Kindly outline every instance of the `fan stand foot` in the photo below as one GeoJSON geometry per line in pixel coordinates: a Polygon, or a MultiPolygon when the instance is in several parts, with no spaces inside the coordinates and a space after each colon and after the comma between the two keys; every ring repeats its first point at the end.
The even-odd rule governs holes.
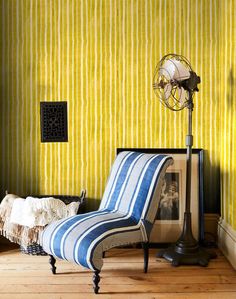
{"type": "Polygon", "coordinates": [[[208,252],[199,246],[194,252],[186,254],[187,253],[180,253],[176,251],[176,247],[175,245],[165,249],[164,249],[157,253],[157,257],[161,258],[165,258],[167,260],[171,262],[172,266],[176,267],[182,265],[199,265],[203,267],[206,267],[211,259],[216,258],[216,254],[208,252]]]}

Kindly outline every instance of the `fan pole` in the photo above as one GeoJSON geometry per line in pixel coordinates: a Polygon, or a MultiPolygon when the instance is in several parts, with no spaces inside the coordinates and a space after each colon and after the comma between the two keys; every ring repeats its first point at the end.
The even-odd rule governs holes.
{"type": "Polygon", "coordinates": [[[177,242],[172,246],[166,249],[161,250],[157,255],[157,257],[162,257],[166,259],[171,262],[173,266],[178,266],[182,264],[192,265],[197,264],[203,266],[207,266],[210,259],[215,257],[215,255],[207,252],[199,246],[198,241],[194,237],[192,233],[191,212],[191,179],[192,157],[192,147],[193,143],[192,126],[192,116],[193,106],[192,93],[193,92],[189,91],[188,112],[188,134],[186,137],[187,157],[186,166],[186,203],[185,207],[184,220],[182,232],[177,242]]]}
{"type": "Polygon", "coordinates": [[[193,106],[192,95],[193,94],[189,93],[190,101],[189,99],[188,110],[188,134],[186,137],[187,157],[187,162],[186,167],[187,171],[186,176],[186,213],[190,213],[190,209],[191,187],[191,178],[192,158],[192,148],[193,144],[192,125],[192,116],[193,106]]]}
{"type": "Polygon", "coordinates": [[[188,135],[186,135],[187,158],[186,161],[186,199],[185,206],[184,221],[182,233],[180,237],[175,246],[176,251],[182,254],[188,254],[193,252],[198,251],[198,243],[193,236],[192,231],[191,208],[191,181],[192,159],[192,148],[193,144],[192,125],[192,115],[193,107],[192,94],[193,93],[189,92],[189,99],[187,109],[188,107],[188,135]]]}

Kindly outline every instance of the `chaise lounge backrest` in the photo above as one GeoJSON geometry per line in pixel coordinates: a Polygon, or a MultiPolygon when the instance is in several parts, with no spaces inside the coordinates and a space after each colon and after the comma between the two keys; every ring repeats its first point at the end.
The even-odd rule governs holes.
{"type": "Polygon", "coordinates": [[[152,224],[154,222],[158,206],[158,202],[160,198],[161,187],[165,170],[161,168],[166,168],[172,161],[171,157],[163,155],[149,154],[145,154],[137,152],[132,152],[124,151],[118,155],[113,165],[99,209],[106,209],[112,211],[117,211],[125,215],[129,215],[137,221],[141,219],[148,223],[152,224]]]}

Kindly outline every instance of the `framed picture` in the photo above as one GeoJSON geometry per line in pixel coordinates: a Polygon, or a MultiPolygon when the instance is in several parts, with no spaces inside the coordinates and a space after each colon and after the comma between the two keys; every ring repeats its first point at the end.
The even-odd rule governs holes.
{"type": "MultiPolygon", "coordinates": [[[[182,148],[178,149],[165,149],[161,148],[157,149],[141,148],[130,148],[124,149],[118,148],[117,152],[128,150],[149,153],[167,154],[173,157],[175,163],[168,168],[165,176],[162,189],[155,222],[151,233],[150,242],[155,243],[169,243],[176,242],[182,231],[185,207],[186,191],[186,149],[182,148]]],[[[203,149],[192,149],[192,167],[191,190],[191,202],[192,224],[192,229],[194,237],[200,242],[204,240],[203,211],[203,149]]]]}

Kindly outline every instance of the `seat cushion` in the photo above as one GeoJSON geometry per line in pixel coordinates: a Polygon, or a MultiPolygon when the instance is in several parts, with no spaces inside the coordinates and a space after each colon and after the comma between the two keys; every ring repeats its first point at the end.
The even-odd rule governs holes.
{"type": "Polygon", "coordinates": [[[94,212],[73,216],[53,223],[47,226],[43,233],[42,232],[40,243],[48,254],[52,254],[53,256],[71,261],[93,270],[100,270],[102,266],[102,253],[110,248],[122,245],[135,243],[143,241],[140,227],[143,223],[137,221],[134,217],[120,213],[116,211],[104,210],[100,210],[94,212]]]}

